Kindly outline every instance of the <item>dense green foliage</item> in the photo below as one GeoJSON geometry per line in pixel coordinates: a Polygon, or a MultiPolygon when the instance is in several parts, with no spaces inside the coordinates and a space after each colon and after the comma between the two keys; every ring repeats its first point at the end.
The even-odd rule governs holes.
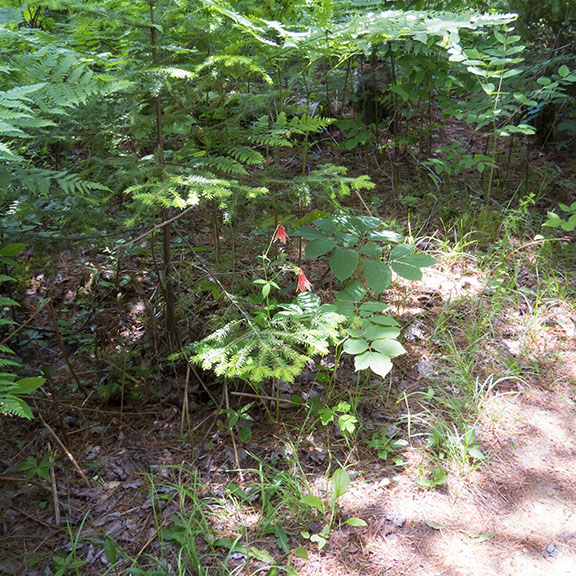
{"type": "Polygon", "coordinates": [[[514,32],[515,15],[479,4],[468,9],[455,2],[425,4],[330,2],[267,4],[248,2],[83,1],[56,0],[37,7],[16,5],[1,8],[0,45],[4,56],[0,86],[0,206],[5,242],[61,241],[70,235],[113,229],[121,219],[132,228],[159,221],[164,236],[160,282],[170,351],[183,348],[176,317],[187,312],[175,308],[172,223],[182,209],[210,210],[217,257],[222,229],[249,217],[256,227],[291,219],[299,248],[305,238],[307,258],[327,258],[338,289],[335,308],[301,297],[292,303],[284,291],[279,299],[256,298],[238,282],[215,287],[236,305],[215,322],[213,335],[185,347],[204,368],[215,368],[217,374],[243,377],[255,383],[270,377],[293,380],[313,357],[345,342],[344,351],[354,354],[357,369],[371,367],[382,376],[391,368],[389,357],[402,352],[396,325],[369,302],[348,296],[359,286],[377,296],[389,287],[393,272],[414,281],[422,277],[419,268],[434,261],[382,228],[361,195],[375,187],[367,175],[350,177],[338,161],[371,149],[383,157],[402,148],[425,178],[431,176],[437,195],[453,194],[470,172],[478,175],[488,211],[493,190],[506,191],[510,157],[503,154],[502,139],[524,138],[537,134],[546,140],[574,129],[574,65],[566,50],[556,51],[558,39],[572,42],[569,7],[556,1],[548,12],[533,3],[520,15],[519,26],[526,38],[514,32]],[[436,146],[443,122],[449,118],[463,121],[479,134],[481,146],[473,148],[458,140],[436,146]],[[371,215],[366,220],[305,218],[313,206],[345,214],[344,200],[354,193],[371,215]],[[530,49],[531,35],[552,45],[544,60],[530,49]],[[369,240],[400,242],[388,254],[369,240]],[[391,344],[371,333],[389,331],[391,344]],[[320,160],[328,150],[333,163],[320,160]],[[256,210],[265,216],[254,221],[256,210]]]}
{"type": "MultiPolygon", "coordinates": [[[[414,0],[131,0],[49,0],[37,5],[7,0],[0,11],[0,424],[35,426],[17,419],[50,414],[41,423],[88,486],[96,478],[112,503],[121,484],[104,480],[98,455],[69,449],[78,436],[67,427],[80,423],[83,439],[106,435],[150,400],[160,443],[178,429],[174,415],[181,407],[178,454],[226,450],[227,465],[208,457],[193,470],[163,468],[159,487],[151,470],[146,532],[155,522],[155,533],[143,547],[129,552],[129,541],[104,534],[102,571],[145,575],[259,573],[296,575],[296,564],[328,545],[336,525],[363,528],[367,523],[340,510],[338,503],[356,477],[347,472],[369,452],[371,461],[396,473],[405,465],[404,450],[419,449],[417,489],[429,490],[448,484],[450,472],[468,473],[489,460],[481,435],[484,404],[504,384],[531,376],[549,361],[547,349],[533,358],[508,336],[524,322],[527,335],[547,327],[537,313],[562,314],[557,301],[573,299],[573,284],[559,280],[574,249],[568,243],[576,226],[572,175],[561,168],[572,153],[576,129],[576,12],[571,0],[414,0]],[[257,546],[237,517],[229,531],[221,529],[221,511],[257,510],[257,546]],[[262,457],[250,443],[257,406],[267,415],[263,442],[275,446],[262,457]],[[239,472],[239,486],[227,477],[223,491],[204,484],[201,467],[239,472]],[[324,489],[312,483],[305,459],[322,467],[324,489]],[[189,398],[209,415],[192,423],[189,398]],[[141,555],[155,538],[162,557],[141,555]],[[244,566],[228,567],[231,556],[242,556],[244,566]],[[113,414],[105,427],[95,423],[103,413],[113,414]],[[47,421],[57,419],[63,443],[47,421]],[[240,458],[247,454],[253,468],[245,471],[240,458]],[[273,538],[272,554],[259,543],[273,538]]],[[[23,460],[7,470],[29,481],[51,482],[55,510],[59,510],[54,447],[30,443],[44,455],[17,446],[23,460]]],[[[51,553],[52,574],[89,569],[80,540],[89,512],[68,522],[68,546],[51,553]]],[[[574,328],[569,317],[555,327],[554,342],[574,328]]],[[[107,523],[90,530],[92,551],[107,523]]],[[[113,441],[124,450],[124,431],[113,441]]]]}

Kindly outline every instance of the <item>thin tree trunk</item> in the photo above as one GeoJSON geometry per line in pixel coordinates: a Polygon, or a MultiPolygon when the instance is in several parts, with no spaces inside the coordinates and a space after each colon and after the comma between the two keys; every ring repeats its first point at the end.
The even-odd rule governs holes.
{"type": "MultiPolygon", "coordinates": [[[[174,305],[175,301],[172,278],[171,241],[171,224],[163,226],[163,261],[165,316],[167,342],[170,352],[179,347],[179,338],[175,316],[174,305]]],[[[156,121],[156,161],[162,176],[164,175],[165,162],[163,128],[163,112],[162,101],[159,91],[154,98],[154,105],[156,121]]],[[[150,0],[149,5],[151,26],[150,27],[153,66],[158,66],[159,62],[157,47],[157,32],[154,19],[154,0],[150,0]]],[[[172,217],[170,209],[162,209],[161,216],[163,223],[172,217]]]]}

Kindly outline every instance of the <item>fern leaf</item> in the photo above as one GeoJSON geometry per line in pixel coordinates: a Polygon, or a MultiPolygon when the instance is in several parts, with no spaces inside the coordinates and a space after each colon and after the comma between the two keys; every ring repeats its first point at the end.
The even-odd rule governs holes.
{"type": "Polygon", "coordinates": [[[235,146],[228,151],[231,156],[237,160],[246,164],[253,165],[261,165],[264,163],[264,159],[263,155],[259,152],[253,149],[248,146],[235,146]]]}
{"type": "Polygon", "coordinates": [[[31,420],[34,417],[29,407],[25,401],[15,396],[10,395],[0,396],[0,414],[8,415],[12,415],[31,420]]]}

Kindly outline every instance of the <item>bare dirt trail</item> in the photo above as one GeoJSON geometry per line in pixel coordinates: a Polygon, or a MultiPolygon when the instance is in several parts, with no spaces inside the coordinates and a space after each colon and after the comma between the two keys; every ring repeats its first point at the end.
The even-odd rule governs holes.
{"type": "Polygon", "coordinates": [[[490,444],[490,461],[461,480],[450,477],[447,487],[433,491],[417,490],[414,480],[418,470],[408,470],[388,483],[369,483],[355,482],[341,502],[347,514],[363,516],[370,524],[364,533],[351,534],[349,529],[332,535],[330,553],[314,558],[299,570],[301,575],[347,576],[352,574],[410,576],[576,576],[576,409],[572,387],[559,385],[552,390],[532,389],[521,394],[501,396],[492,400],[491,413],[495,420],[486,423],[482,433],[484,442],[490,444]]]}

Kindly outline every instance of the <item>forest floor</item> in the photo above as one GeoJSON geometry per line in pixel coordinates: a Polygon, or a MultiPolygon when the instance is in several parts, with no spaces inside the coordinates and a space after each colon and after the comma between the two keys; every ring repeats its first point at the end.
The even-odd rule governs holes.
{"type": "MultiPolygon", "coordinates": [[[[194,549],[205,574],[274,574],[274,558],[281,573],[289,560],[300,576],[509,576],[576,575],[576,340],[573,271],[568,273],[566,297],[544,294],[532,267],[540,246],[526,246],[519,266],[506,259],[516,287],[513,293],[489,287],[487,275],[467,251],[449,252],[431,243],[440,264],[424,271],[424,279],[414,287],[400,281],[388,295],[397,317],[401,320],[408,354],[398,359],[390,379],[359,382],[351,366],[343,362],[330,395],[313,366],[283,392],[353,402],[360,421],[357,433],[346,437],[333,425],[312,427],[304,410],[281,406],[277,420],[257,399],[250,413],[250,440],[233,439],[205,392],[224,398],[222,383],[202,382],[191,374],[188,389],[185,371],[167,373],[153,385],[162,394],[123,398],[122,410],[117,394],[106,403],[96,397],[71,399],[62,392],[73,381],[45,310],[34,325],[46,344],[41,350],[37,339],[32,357],[52,366],[47,396],[37,400],[33,422],[4,417],[0,422],[0,575],[103,574],[197,574],[191,567],[179,572],[177,556],[183,545],[194,549]],[[330,511],[304,510],[299,498],[308,490],[329,500],[332,473],[344,465],[352,478],[349,489],[340,497],[326,546],[320,548],[301,533],[319,534],[330,511]],[[409,442],[383,459],[366,444],[377,429],[409,442]],[[289,555],[278,540],[290,535],[289,549],[305,546],[308,558],[289,555]],[[51,478],[40,463],[46,454],[58,454],[51,478]],[[10,469],[27,460],[37,472],[25,481],[25,471],[10,469]],[[185,518],[194,519],[193,542],[185,542],[185,518]],[[350,516],[364,520],[365,527],[343,523],[350,516]],[[436,446],[429,443],[433,428],[438,431],[436,446]],[[460,392],[464,381],[469,387],[468,398],[460,392]],[[474,436],[462,437],[462,430],[473,430],[474,436]],[[57,523],[55,505],[62,512],[57,523]]],[[[60,307],[71,306],[94,268],[64,256],[49,280],[38,273],[32,289],[45,296],[59,295],[60,307]]],[[[69,356],[90,390],[107,368],[93,369],[89,353],[69,356]]],[[[146,388],[146,377],[126,369],[119,353],[115,367],[125,387],[146,388]]],[[[146,299],[136,292],[122,313],[133,320],[134,335],[143,329],[138,320],[146,299]]],[[[99,321],[105,326],[119,316],[113,301],[99,302],[99,321]]],[[[230,406],[238,410],[252,398],[229,393],[230,406]]],[[[139,361],[130,356],[127,363],[132,368],[139,361]]],[[[235,389],[236,393],[251,394],[251,389],[235,389]]]]}

